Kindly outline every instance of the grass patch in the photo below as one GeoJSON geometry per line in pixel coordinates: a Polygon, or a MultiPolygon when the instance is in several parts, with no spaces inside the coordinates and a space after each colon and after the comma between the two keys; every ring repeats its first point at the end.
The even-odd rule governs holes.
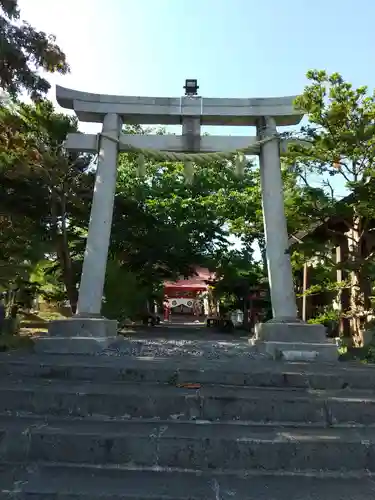
{"type": "Polygon", "coordinates": [[[0,352],[8,351],[12,350],[21,349],[31,349],[34,343],[32,339],[29,335],[25,335],[15,334],[14,335],[8,334],[0,335],[0,352]]]}
{"type": "Polygon", "coordinates": [[[375,364],[375,344],[371,344],[361,347],[344,347],[339,350],[340,354],[339,359],[341,361],[359,361],[363,363],[375,364]]]}
{"type": "Polygon", "coordinates": [[[0,333],[0,352],[21,349],[31,349],[34,343],[33,338],[46,332],[50,321],[61,319],[66,319],[66,316],[55,310],[38,311],[37,313],[27,312],[20,310],[17,315],[16,325],[11,327],[5,327],[3,333],[0,333]]]}
{"type": "Polygon", "coordinates": [[[60,313],[56,311],[41,311],[37,313],[32,313],[20,312],[19,316],[21,320],[21,329],[34,329],[32,330],[39,329],[46,330],[50,321],[67,318],[60,313]]]}

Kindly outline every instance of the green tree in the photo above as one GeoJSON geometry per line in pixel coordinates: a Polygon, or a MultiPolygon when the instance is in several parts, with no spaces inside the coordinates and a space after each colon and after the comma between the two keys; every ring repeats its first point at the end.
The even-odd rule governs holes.
{"type": "MultiPolygon", "coordinates": [[[[225,163],[212,163],[199,170],[192,185],[186,186],[182,173],[183,165],[173,163],[159,164],[149,163],[144,179],[136,175],[136,159],[130,154],[120,156],[110,252],[111,262],[136,277],[137,286],[151,293],[158,289],[163,279],[192,274],[193,265],[204,265],[227,249],[232,222],[239,217],[251,218],[255,212],[252,196],[253,180],[250,165],[244,180],[237,179],[231,167],[225,163]]],[[[18,104],[11,106],[2,105],[0,119],[0,207],[8,222],[8,237],[3,242],[3,250],[20,262],[27,259],[31,268],[48,254],[48,272],[61,277],[73,310],[77,300],[77,286],[87,231],[94,173],[90,169],[90,156],[67,154],[63,147],[63,141],[67,133],[76,130],[76,122],[72,118],[55,112],[50,102],[44,101],[34,105],[18,104]],[[32,258],[23,252],[28,248],[39,252],[32,258]]],[[[113,283],[109,275],[106,286],[107,308],[112,294],[109,283],[113,283]]]]}
{"type": "Polygon", "coordinates": [[[20,22],[20,13],[17,0],[0,0],[0,52],[1,56],[0,73],[0,87],[13,97],[17,96],[20,92],[25,91],[30,95],[33,100],[39,99],[47,93],[50,87],[49,82],[39,74],[39,69],[51,73],[57,73],[66,74],[69,70],[65,55],[55,43],[55,37],[35,29],[25,22],[20,22]]]}
{"type": "Polygon", "coordinates": [[[106,317],[121,320],[128,318],[134,320],[140,317],[142,313],[147,312],[147,306],[153,302],[153,299],[162,299],[162,282],[157,282],[155,278],[149,281],[142,280],[140,276],[132,272],[120,261],[110,257],[107,264],[106,278],[104,290],[104,300],[102,308],[102,313],[106,317]]]}
{"type": "Polygon", "coordinates": [[[370,301],[371,289],[371,281],[374,275],[373,246],[370,242],[375,214],[374,168],[375,150],[375,93],[369,94],[366,86],[355,88],[337,73],[329,74],[324,71],[314,70],[307,73],[310,83],[295,103],[308,116],[308,124],[302,128],[300,136],[309,143],[309,147],[297,146],[288,161],[293,165],[309,190],[312,176],[322,179],[323,188],[331,200],[320,213],[322,221],[334,215],[337,222],[341,222],[343,228],[338,231],[330,230],[332,239],[345,238],[348,246],[348,256],[343,264],[349,274],[350,302],[350,310],[346,312],[350,315],[353,340],[355,344],[361,344],[363,329],[372,310],[370,301]],[[344,188],[348,195],[340,202],[338,198],[337,186],[344,188]]]}
{"type": "Polygon", "coordinates": [[[244,249],[240,250],[230,250],[225,254],[221,255],[217,262],[215,262],[216,282],[214,286],[213,294],[225,307],[230,309],[239,308],[244,311],[244,324],[247,325],[248,319],[248,308],[249,302],[248,298],[253,288],[257,288],[263,285],[267,286],[267,279],[264,268],[260,263],[254,261],[253,253],[244,249]]]}
{"type": "Polygon", "coordinates": [[[213,162],[197,169],[194,181],[191,185],[186,185],[183,176],[183,165],[178,163],[165,163],[161,165],[151,162],[147,165],[145,177],[137,176],[135,158],[131,155],[121,155],[119,163],[119,172],[112,235],[111,251],[120,256],[126,266],[145,280],[169,278],[174,276],[191,274],[193,265],[206,265],[219,251],[227,249],[231,222],[245,213],[249,218],[253,217],[251,193],[248,187],[253,184],[251,175],[242,179],[236,178],[232,168],[226,163],[213,162]]]}
{"type": "MultiPolygon", "coordinates": [[[[329,199],[322,188],[303,185],[300,181],[299,172],[283,158],[281,166],[282,172],[284,203],[288,234],[293,234],[320,220],[322,212],[329,203],[329,199]]],[[[261,194],[260,175],[259,169],[251,165],[247,174],[252,177],[245,189],[244,203],[248,207],[237,205],[237,217],[232,216],[230,223],[231,232],[239,238],[248,252],[252,252],[255,243],[259,246],[265,271],[266,269],[266,254],[261,194]]]]}
{"type": "Polygon", "coordinates": [[[26,259],[31,263],[36,263],[27,252],[28,247],[33,252],[33,256],[38,260],[49,254],[51,259],[55,259],[68,295],[73,311],[77,301],[77,282],[92,193],[93,175],[90,169],[91,158],[86,155],[73,155],[66,152],[63,147],[63,142],[68,132],[77,131],[77,123],[72,117],[55,112],[51,102],[42,101],[35,105],[20,104],[10,107],[2,106],[0,113],[0,209],[4,217],[2,225],[8,228],[2,235],[2,252],[22,262],[26,259]],[[38,257],[34,256],[38,248],[38,257]]]}

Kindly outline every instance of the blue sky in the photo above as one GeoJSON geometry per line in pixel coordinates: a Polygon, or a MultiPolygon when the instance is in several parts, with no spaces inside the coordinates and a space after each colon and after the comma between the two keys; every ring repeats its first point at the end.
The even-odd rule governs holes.
{"type": "MultiPolygon", "coordinates": [[[[375,87],[375,0],[221,0],[65,0],[61,2],[50,0],[19,0],[22,17],[38,28],[55,35],[71,66],[71,74],[66,76],[48,76],[53,85],[51,95],[53,99],[55,83],[88,92],[151,96],[181,96],[185,78],[198,78],[202,97],[261,97],[300,94],[307,82],[305,76],[307,70],[313,68],[339,72],[356,86],[367,84],[371,90],[375,87]]],[[[255,131],[248,128],[235,129],[212,127],[205,131],[213,134],[254,135],[255,131]]],[[[83,124],[81,130],[96,132],[101,127],[91,124],[83,124]]]]}
{"type": "MultiPolygon", "coordinates": [[[[235,0],[66,0],[59,2],[48,0],[19,0],[22,16],[36,27],[56,35],[58,42],[67,55],[72,71],[67,77],[50,77],[51,82],[85,91],[133,95],[181,96],[185,78],[195,78],[199,80],[201,95],[208,97],[261,97],[299,94],[306,83],[305,74],[310,67],[340,72],[356,85],[366,84],[375,88],[375,28],[375,2],[370,0],[235,0]]],[[[241,135],[251,131],[240,130],[241,135]]]]}

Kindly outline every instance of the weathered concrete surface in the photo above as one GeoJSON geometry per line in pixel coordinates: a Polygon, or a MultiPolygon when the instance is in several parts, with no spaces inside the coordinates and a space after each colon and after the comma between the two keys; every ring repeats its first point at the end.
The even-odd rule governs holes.
{"type": "Polygon", "coordinates": [[[160,357],[169,358],[186,358],[225,359],[233,359],[237,360],[247,358],[247,360],[258,358],[264,359],[265,356],[257,353],[255,349],[248,343],[247,338],[238,338],[227,335],[224,339],[196,338],[169,338],[169,332],[162,336],[156,332],[155,337],[141,338],[136,337],[132,338],[125,338],[121,336],[102,353],[106,356],[145,357],[156,358],[160,357]]]}
{"type": "Polygon", "coordinates": [[[130,356],[97,356],[46,355],[15,353],[0,353],[0,378],[9,377],[23,379],[37,378],[71,380],[86,380],[94,382],[146,382],[168,384],[171,380],[178,384],[189,382],[205,384],[231,385],[261,387],[327,389],[375,389],[375,365],[365,365],[358,363],[290,363],[269,361],[265,359],[217,359],[208,360],[201,357],[191,358],[174,358],[170,359],[146,357],[134,358],[130,356]]]}
{"type": "Polygon", "coordinates": [[[77,317],[70,320],[59,320],[52,323],[48,335],[43,334],[39,336],[34,350],[39,353],[52,354],[102,354],[106,356],[184,358],[195,358],[202,357],[207,359],[246,358],[259,358],[264,359],[265,355],[258,354],[254,348],[249,345],[247,337],[239,337],[227,334],[215,334],[204,326],[175,327],[170,325],[153,328],[150,336],[150,330],[144,327],[141,331],[132,331],[128,328],[123,334],[117,335],[116,322],[102,318],[81,318],[77,317]],[[87,348],[84,340],[88,338],[87,348]]]}
{"type": "Polygon", "coordinates": [[[56,381],[45,380],[24,382],[12,382],[8,380],[0,383],[0,413],[11,412],[22,412],[40,415],[71,416],[79,417],[94,416],[126,418],[154,418],[178,420],[239,421],[272,423],[297,423],[301,425],[312,423],[323,426],[331,426],[335,424],[348,424],[375,425],[375,393],[371,391],[333,390],[253,388],[203,385],[202,387],[192,389],[176,386],[176,380],[172,379],[165,385],[146,383],[138,384],[130,383],[94,384],[90,382],[56,381]]]}
{"type": "Polygon", "coordinates": [[[0,459],[11,462],[34,461],[85,464],[101,464],[173,467],[185,469],[246,471],[250,470],[281,471],[375,471],[375,429],[333,429],[260,426],[222,423],[162,421],[104,421],[56,419],[49,421],[45,419],[20,418],[15,421],[12,417],[0,419],[2,438],[0,459]]]}
{"type": "Polygon", "coordinates": [[[0,479],[3,490],[7,482],[15,476],[23,479],[13,486],[20,496],[0,493],[0,498],[21,498],[27,500],[89,500],[97,498],[101,500],[278,500],[374,500],[374,480],[371,476],[351,477],[346,474],[335,476],[324,476],[320,477],[283,474],[275,475],[259,472],[243,476],[215,473],[172,470],[141,470],[133,468],[109,467],[104,468],[89,466],[82,467],[53,464],[39,464],[28,470],[17,467],[10,467],[0,473],[0,479]]]}
{"type": "Polygon", "coordinates": [[[35,352],[47,354],[93,354],[100,353],[117,340],[117,321],[111,320],[104,318],[85,318],[76,316],[72,318],[60,320],[54,320],[49,323],[48,334],[44,333],[35,339],[35,352]]]}
{"type": "Polygon", "coordinates": [[[261,323],[254,339],[250,339],[250,344],[255,347],[256,351],[270,356],[275,359],[292,357],[293,353],[303,360],[308,361],[334,362],[338,360],[338,348],[332,339],[327,339],[324,325],[313,324],[309,324],[302,322],[277,322],[277,320],[273,320],[262,324],[261,323]]]}
{"type": "Polygon", "coordinates": [[[137,124],[152,124],[179,125],[183,116],[200,117],[202,125],[250,125],[255,126],[258,118],[264,116],[274,116],[277,125],[295,125],[301,121],[304,114],[294,107],[295,96],[264,98],[202,98],[192,99],[188,97],[177,97],[173,98],[157,97],[120,96],[104,94],[97,94],[78,91],[56,85],[56,99],[61,106],[75,111],[80,121],[101,122],[108,113],[115,113],[124,117],[126,123],[137,124]]]}
{"type": "Polygon", "coordinates": [[[262,340],[272,342],[276,342],[281,341],[285,342],[314,343],[319,344],[327,341],[326,332],[326,328],[320,324],[308,324],[301,321],[295,322],[286,322],[280,323],[275,320],[271,320],[271,321],[259,324],[259,328],[257,333],[257,337],[262,340]]]}
{"type": "Polygon", "coordinates": [[[138,500],[228,499],[253,500],[323,500],[374,499],[375,455],[375,367],[336,363],[286,363],[244,356],[221,357],[209,360],[205,356],[171,355],[167,349],[152,357],[152,341],[143,343],[140,357],[134,354],[131,340],[127,340],[130,351],[95,356],[0,354],[0,499],[33,500],[127,499],[138,500]]]}
{"type": "Polygon", "coordinates": [[[116,189],[118,154],[118,145],[116,141],[106,138],[107,133],[112,138],[118,139],[122,126],[122,121],[117,113],[108,113],[103,118],[102,131],[104,135],[99,138],[94,188],[90,212],[90,217],[80,283],[78,290],[77,315],[83,318],[90,318],[94,316],[100,316],[101,312],[111,230],[116,189]]]}
{"type": "Polygon", "coordinates": [[[105,318],[86,318],[75,316],[71,318],[55,320],[49,322],[48,332],[47,337],[59,338],[64,337],[80,337],[112,339],[117,337],[117,329],[118,323],[114,320],[109,320],[105,318]]]}
{"type": "Polygon", "coordinates": [[[267,266],[270,289],[272,312],[273,318],[289,317],[295,319],[297,315],[296,301],[290,257],[287,251],[288,236],[284,205],[283,188],[283,181],[281,173],[280,152],[278,140],[268,140],[277,134],[276,122],[271,115],[265,115],[257,121],[257,134],[260,139],[269,139],[261,146],[259,159],[260,165],[260,177],[262,197],[262,206],[267,266]]]}
{"type": "Polygon", "coordinates": [[[298,359],[305,361],[313,361],[328,362],[337,361],[339,355],[337,346],[331,342],[317,344],[304,342],[284,342],[280,341],[274,342],[262,341],[256,340],[253,345],[256,347],[258,353],[267,355],[275,359],[285,358],[287,360],[291,358],[293,354],[296,356],[298,355],[298,359]]]}
{"type": "MultiPolygon", "coordinates": [[[[126,134],[120,134],[119,151],[123,152],[128,151],[132,148],[154,149],[159,151],[180,152],[187,152],[182,136],[168,134],[162,135],[126,134]]],[[[213,136],[200,136],[200,153],[227,152],[232,152],[241,149],[245,153],[258,154],[260,149],[257,136],[213,136]]],[[[66,150],[92,153],[97,153],[98,135],[96,134],[69,133],[65,143],[66,150]]],[[[297,143],[295,139],[286,139],[281,139],[280,152],[282,154],[288,150],[288,146],[297,143]]]]}

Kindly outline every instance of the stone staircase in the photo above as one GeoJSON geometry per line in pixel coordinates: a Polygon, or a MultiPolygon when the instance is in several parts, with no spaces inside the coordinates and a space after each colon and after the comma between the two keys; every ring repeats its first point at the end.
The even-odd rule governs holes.
{"type": "Polygon", "coordinates": [[[27,354],[1,354],[0,359],[0,499],[39,500],[189,500],[374,500],[375,491],[375,368],[348,364],[284,363],[242,356],[216,360],[187,356],[179,358],[140,356],[67,356],[27,354]]]}

